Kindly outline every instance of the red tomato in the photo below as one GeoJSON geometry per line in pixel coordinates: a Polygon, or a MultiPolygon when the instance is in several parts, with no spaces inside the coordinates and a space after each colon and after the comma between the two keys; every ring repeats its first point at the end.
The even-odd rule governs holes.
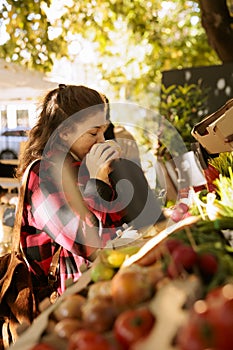
{"type": "Polygon", "coordinates": [[[218,263],[217,259],[213,254],[207,252],[199,254],[198,259],[198,265],[200,270],[203,275],[212,276],[217,272],[218,268],[218,263]]]}
{"type": "Polygon", "coordinates": [[[193,267],[197,260],[197,254],[193,249],[191,246],[185,245],[180,245],[173,251],[172,256],[175,265],[179,265],[186,269],[193,267]]]}
{"type": "Polygon", "coordinates": [[[186,324],[180,329],[178,333],[177,340],[178,348],[181,350],[200,350],[207,349],[207,341],[204,340],[203,334],[207,333],[209,328],[207,323],[206,325],[204,321],[198,319],[198,320],[192,315],[194,317],[190,318],[190,319],[188,323],[186,324]]]}
{"type": "Polygon", "coordinates": [[[197,301],[194,305],[194,307],[186,324],[180,331],[177,338],[179,347],[182,350],[201,350],[205,349],[226,350],[232,349],[233,339],[233,335],[232,331],[233,327],[233,285],[228,284],[227,286],[219,287],[209,293],[204,301],[197,301]]]}
{"type": "Polygon", "coordinates": [[[100,334],[91,330],[83,329],[84,330],[79,330],[73,333],[70,338],[68,346],[68,350],[88,350],[92,349],[97,350],[113,350],[114,348],[112,344],[111,344],[100,334]]]}
{"type": "Polygon", "coordinates": [[[208,319],[214,330],[214,344],[216,349],[227,350],[231,348],[233,343],[233,335],[232,331],[233,327],[233,284],[228,284],[221,287],[216,288],[207,294],[206,301],[209,310],[209,314],[208,319]]]}
{"type": "Polygon", "coordinates": [[[140,339],[148,335],[152,329],[156,321],[155,317],[152,313],[148,308],[143,307],[143,308],[128,310],[121,313],[117,318],[114,325],[114,333],[115,337],[121,345],[123,345],[124,349],[128,349],[129,347],[140,339]]]}
{"type": "Polygon", "coordinates": [[[165,245],[169,252],[170,253],[172,253],[178,246],[182,245],[182,241],[174,238],[170,238],[165,241],[165,245]]]}
{"type": "Polygon", "coordinates": [[[184,269],[189,271],[195,264],[197,261],[197,254],[193,249],[192,247],[184,244],[179,244],[173,251],[171,255],[172,258],[170,263],[168,266],[167,270],[168,276],[172,278],[176,278],[183,270],[184,269]]]}

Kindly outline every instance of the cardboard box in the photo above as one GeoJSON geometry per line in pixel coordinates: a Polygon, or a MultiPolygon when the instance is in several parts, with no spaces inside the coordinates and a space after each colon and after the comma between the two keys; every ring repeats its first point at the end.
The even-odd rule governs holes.
{"type": "Polygon", "coordinates": [[[194,138],[206,149],[209,154],[216,154],[224,152],[229,152],[233,151],[233,142],[225,142],[225,138],[233,134],[233,97],[223,106],[215,112],[205,118],[199,123],[195,125],[191,133],[194,138]]]}

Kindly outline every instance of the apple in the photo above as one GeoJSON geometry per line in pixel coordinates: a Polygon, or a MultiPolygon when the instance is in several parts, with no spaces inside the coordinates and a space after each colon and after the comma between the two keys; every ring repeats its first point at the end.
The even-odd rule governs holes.
{"type": "Polygon", "coordinates": [[[94,298],[96,299],[91,299],[83,305],[82,310],[82,318],[84,325],[84,327],[100,333],[111,330],[112,327],[118,313],[116,307],[110,299],[106,298],[94,298]]]}
{"type": "Polygon", "coordinates": [[[150,299],[153,295],[155,291],[155,287],[152,281],[151,276],[148,276],[146,272],[144,272],[143,268],[137,268],[129,267],[120,271],[113,277],[111,285],[111,290],[113,302],[118,306],[122,308],[131,307],[150,299]]]}
{"type": "Polygon", "coordinates": [[[77,294],[72,294],[74,295],[68,295],[55,309],[53,313],[53,315],[57,321],[63,320],[65,318],[81,318],[81,306],[86,302],[86,298],[81,295],[77,294]]]}
{"type": "Polygon", "coordinates": [[[55,324],[54,331],[60,338],[69,339],[72,333],[76,332],[75,331],[83,328],[83,322],[80,320],[73,318],[66,318],[55,324]]]}

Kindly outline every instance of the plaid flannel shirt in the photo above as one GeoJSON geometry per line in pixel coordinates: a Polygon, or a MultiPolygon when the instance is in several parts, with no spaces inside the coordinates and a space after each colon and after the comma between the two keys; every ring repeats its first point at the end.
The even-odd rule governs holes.
{"type": "Polygon", "coordinates": [[[93,252],[93,247],[81,243],[86,236],[98,233],[101,238],[103,247],[107,241],[115,237],[117,228],[121,228],[123,217],[119,204],[115,200],[115,194],[114,189],[103,182],[99,180],[90,179],[87,169],[80,176],[80,162],[76,162],[72,158],[72,164],[77,175],[77,183],[81,190],[84,199],[90,211],[90,215],[85,221],[80,219],[79,215],[71,210],[64,195],[56,184],[52,175],[54,164],[48,160],[35,163],[29,173],[24,205],[22,226],[21,233],[21,245],[29,264],[30,271],[35,275],[47,276],[51,261],[56,248],[56,243],[62,247],[59,260],[59,280],[60,285],[58,290],[61,294],[65,289],[65,281],[70,278],[74,281],[78,280],[81,274],[80,266],[84,264],[89,265],[88,259],[93,252]]]}

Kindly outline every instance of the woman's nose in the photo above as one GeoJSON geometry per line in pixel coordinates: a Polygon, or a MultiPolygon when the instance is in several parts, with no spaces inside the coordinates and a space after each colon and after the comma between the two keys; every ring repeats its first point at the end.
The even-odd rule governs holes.
{"type": "Polygon", "coordinates": [[[103,132],[99,132],[98,135],[98,137],[97,142],[100,143],[104,142],[105,140],[104,133],[103,132]]]}

